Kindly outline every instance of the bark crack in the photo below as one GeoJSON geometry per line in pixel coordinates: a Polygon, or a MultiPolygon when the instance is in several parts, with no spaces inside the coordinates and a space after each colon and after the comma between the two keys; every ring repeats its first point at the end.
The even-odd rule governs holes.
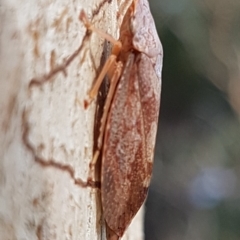
{"type": "Polygon", "coordinates": [[[87,179],[87,181],[83,181],[82,179],[78,178],[75,177],[75,171],[73,167],[67,164],[63,164],[58,162],[58,161],[53,158],[48,159],[44,159],[39,156],[36,154],[36,150],[29,140],[30,130],[30,126],[28,120],[28,115],[29,113],[25,108],[22,113],[22,141],[27,150],[31,153],[34,158],[35,162],[42,166],[43,168],[45,167],[49,167],[57,169],[68,173],[74,182],[74,184],[75,184],[83,188],[89,187],[96,188],[100,188],[100,182],[95,182],[90,178],[87,179]]]}

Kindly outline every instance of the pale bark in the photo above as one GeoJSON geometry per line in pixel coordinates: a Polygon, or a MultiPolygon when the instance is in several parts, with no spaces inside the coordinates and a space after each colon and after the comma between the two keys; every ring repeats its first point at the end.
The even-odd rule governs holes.
{"type": "MultiPolygon", "coordinates": [[[[0,124],[1,135],[0,140],[0,239],[38,240],[51,239],[78,239],[82,240],[105,239],[101,232],[101,207],[98,195],[99,190],[82,187],[78,179],[86,181],[88,173],[88,165],[92,157],[94,116],[95,110],[95,102],[85,111],[83,103],[96,75],[103,49],[103,41],[96,35],[86,36],[86,29],[78,19],[79,13],[82,8],[86,10],[96,26],[117,37],[121,17],[117,19],[117,12],[120,6],[127,6],[131,1],[113,1],[109,4],[106,0],[101,3],[97,0],[55,1],[43,0],[37,1],[21,0],[2,0],[0,7],[0,30],[1,34],[0,57],[0,109],[1,113],[0,124]],[[33,78],[42,83],[30,87],[29,84],[33,78]],[[61,71],[46,75],[61,65],[61,71]],[[69,57],[73,58],[68,62],[69,57]]],[[[142,228],[142,212],[123,238],[130,240],[139,240],[143,239],[142,228]]]]}

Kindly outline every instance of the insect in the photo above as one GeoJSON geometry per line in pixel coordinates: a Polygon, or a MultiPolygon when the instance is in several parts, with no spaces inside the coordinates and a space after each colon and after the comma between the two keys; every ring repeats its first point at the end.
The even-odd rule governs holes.
{"type": "Polygon", "coordinates": [[[124,233],[146,198],[151,177],[160,103],[162,58],[163,54],[162,46],[157,33],[147,0],[133,0],[123,19],[120,31],[120,37],[118,41],[109,35],[94,27],[88,20],[84,12],[80,12],[80,19],[90,31],[96,32],[99,36],[104,38],[113,44],[112,52],[91,90],[89,93],[89,100],[84,103],[86,107],[95,99],[102,81],[106,74],[110,80],[110,86],[103,113],[100,132],[98,140],[98,148],[94,155],[91,165],[92,170],[102,150],[101,169],[101,198],[104,218],[109,229],[108,239],[118,239],[122,237],[124,233]]]}

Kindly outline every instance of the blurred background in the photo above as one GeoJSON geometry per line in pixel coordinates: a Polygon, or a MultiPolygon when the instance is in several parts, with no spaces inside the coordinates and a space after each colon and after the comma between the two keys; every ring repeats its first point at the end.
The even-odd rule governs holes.
{"type": "Polygon", "coordinates": [[[151,8],[163,46],[164,52],[163,79],[160,118],[153,177],[146,205],[145,228],[145,240],[240,240],[240,126],[239,122],[240,112],[240,0],[149,0],[151,8]]]}

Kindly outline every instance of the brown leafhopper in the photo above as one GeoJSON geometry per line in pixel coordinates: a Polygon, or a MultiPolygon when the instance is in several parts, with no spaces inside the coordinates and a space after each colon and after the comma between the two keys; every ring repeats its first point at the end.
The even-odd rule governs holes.
{"type": "Polygon", "coordinates": [[[98,147],[91,164],[93,170],[99,154],[102,150],[101,169],[101,198],[104,218],[109,229],[108,234],[108,239],[117,239],[123,236],[125,231],[143,203],[146,197],[152,173],[152,169],[160,103],[161,81],[161,76],[163,52],[162,48],[149,7],[148,0],[133,0],[123,19],[120,30],[120,38],[117,40],[93,26],[88,20],[84,12],[81,12],[80,18],[84,23],[88,30],[95,32],[113,44],[112,53],[108,59],[89,94],[89,100],[85,102],[86,108],[97,95],[102,80],[107,74],[110,80],[110,86],[104,109],[98,141],[98,147]]]}

